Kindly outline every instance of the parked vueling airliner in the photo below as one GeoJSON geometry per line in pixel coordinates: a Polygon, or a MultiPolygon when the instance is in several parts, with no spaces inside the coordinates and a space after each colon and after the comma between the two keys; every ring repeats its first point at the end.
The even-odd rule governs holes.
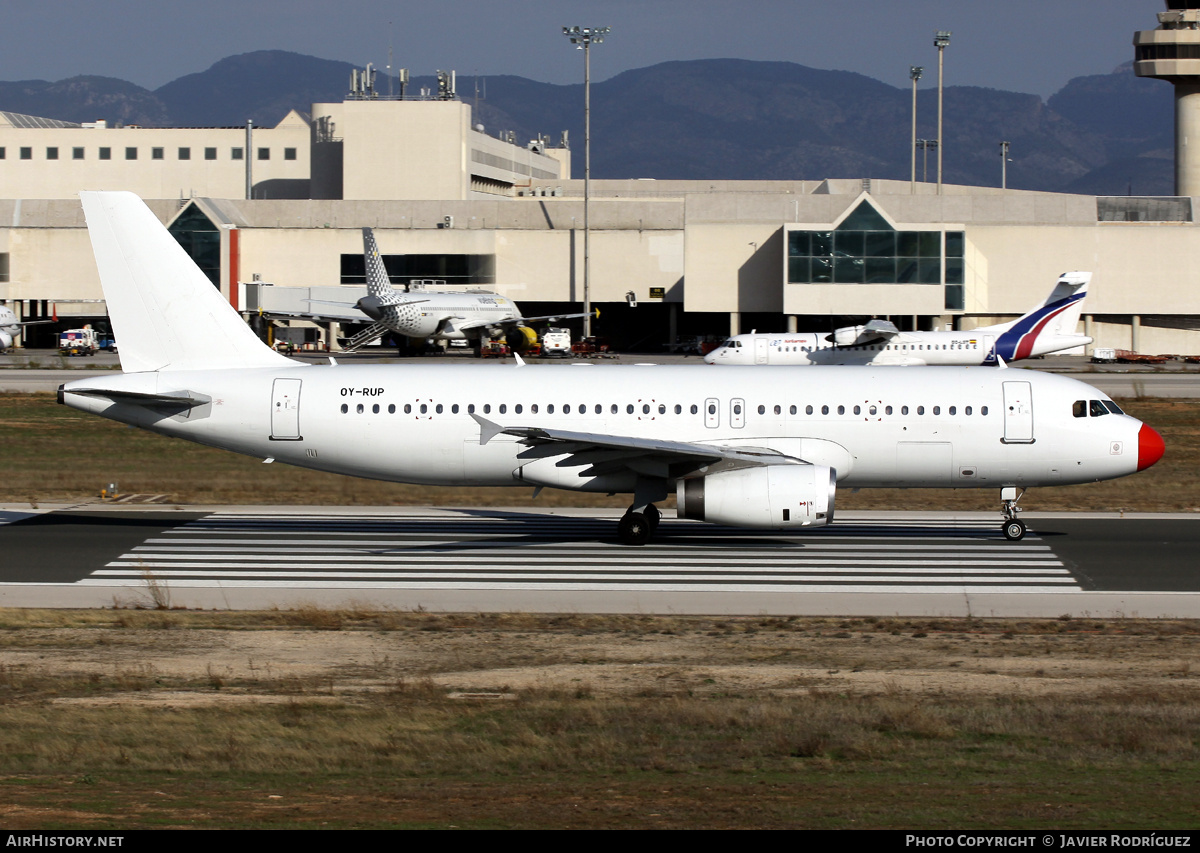
{"type": "Polygon", "coordinates": [[[839,328],[829,335],[810,333],[756,333],[735,335],[703,358],[707,363],[721,365],[879,365],[902,366],[939,365],[993,365],[1080,347],[1092,342],[1093,338],[1075,333],[1092,273],[1077,271],[1062,273],[1046,302],[1014,321],[963,332],[938,331],[902,332],[888,320],[874,320],[864,325],[839,328]]]}
{"type": "Polygon", "coordinates": [[[513,300],[490,291],[474,290],[453,292],[410,285],[403,291],[397,290],[391,283],[371,228],[363,228],[364,258],[368,295],[353,303],[317,301],[332,307],[319,312],[291,315],[305,319],[320,320],[360,321],[368,317],[372,323],[346,343],[345,351],[353,351],[370,344],[389,332],[416,339],[467,340],[479,348],[483,338],[504,335],[510,347],[521,352],[537,340],[537,334],[528,328],[529,324],[579,318],[587,315],[580,313],[524,317],[513,300]]]}
{"type": "Polygon", "coordinates": [[[258,340],[138,197],[129,193],[89,192],[81,196],[114,331],[121,341],[122,374],[76,380],[60,387],[59,402],[162,434],[298,466],[375,479],[441,485],[524,485],[634,495],[617,529],[622,542],[637,545],[649,541],[660,515],[654,504],[676,490],[679,517],[739,526],[778,529],[824,526],[834,518],[835,491],[841,487],[999,488],[1008,539],[1019,539],[1026,529],[1017,516],[1018,489],[1118,478],[1153,465],[1163,454],[1162,438],[1092,387],[1072,379],[1016,369],[934,368],[918,371],[837,368],[704,370],[693,366],[359,365],[301,365],[275,353],[258,340]]]}

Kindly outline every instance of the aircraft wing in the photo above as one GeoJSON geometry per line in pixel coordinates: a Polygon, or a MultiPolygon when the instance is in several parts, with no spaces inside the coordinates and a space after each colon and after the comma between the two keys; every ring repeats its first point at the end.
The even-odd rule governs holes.
{"type": "Polygon", "coordinates": [[[569,458],[557,464],[564,467],[590,466],[582,473],[587,476],[600,475],[624,469],[648,476],[680,476],[706,466],[716,466],[726,469],[788,464],[807,464],[804,460],[783,454],[769,448],[738,447],[580,432],[550,428],[500,425],[473,413],[472,417],[480,426],[480,444],[484,445],[500,434],[515,436],[530,449],[525,455],[532,457],[568,454],[569,458]]]}
{"type": "Polygon", "coordinates": [[[916,339],[909,336],[902,332],[890,321],[875,319],[861,326],[839,328],[825,338],[839,347],[862,346],[875,343],[896,341],[903,342],[916,339]]]}

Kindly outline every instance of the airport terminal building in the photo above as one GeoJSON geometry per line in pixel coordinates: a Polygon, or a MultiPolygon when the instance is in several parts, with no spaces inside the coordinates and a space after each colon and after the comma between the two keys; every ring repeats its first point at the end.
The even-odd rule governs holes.
{"type": "MultiPolygon", "coordinates": [[[[142,195],[235,308],[248,314],[299,298],[309,288],[362,284],[362,227],[372,227],[395,282],[427,280],[493,289],[517,301],[528,314],[579,311],[584,297],[584,182],[569,179],[571,153],[565,146],[493,136],[472,124],[470,106],[456,99],[351,98],[339,104],[314,104],[310,113],[291,112],[272,128],[113,128],[0,113],[0,299],[29,319],[57,313],[64,326],[104,316],[103,299],[77,194],[81,189],[128,189],[142,195]]],[[[653,352],[685,336],[759,331],[826,330],[855,318],[889,317],[902,329],[972,328],[1018,317],[1046,298],[1060,273],[1074,269],[1094,271],[1081,330],[1101,345],[1154,353],[1200,353],[1200,270],[1188,260],[1200,247],[1192,197],[1099,197],[947,185],[856,178],[813,181],[703,181],[593,180],[590,195],[590,299],[602,311],[594,331],[624,346],[653,352]]]]}

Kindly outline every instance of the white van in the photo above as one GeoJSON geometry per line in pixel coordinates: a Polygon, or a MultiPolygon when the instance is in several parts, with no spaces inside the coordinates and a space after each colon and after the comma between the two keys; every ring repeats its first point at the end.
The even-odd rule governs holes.
{"type": "Polygon", "coordinates": [[[570,356],[572,349],[572,343],[570,330],[566,328],[553,328],[547,328],[542,337],[542,352],[544,356],[570,356]]]}

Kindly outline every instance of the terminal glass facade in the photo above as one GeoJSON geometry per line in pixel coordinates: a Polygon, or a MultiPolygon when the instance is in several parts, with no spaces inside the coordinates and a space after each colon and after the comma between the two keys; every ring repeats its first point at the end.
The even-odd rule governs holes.
{"type": "MultiPolygon", "coordinates": [[[[495,283],[495,255],[491,254],[409,254],[405,255],[380,255],[392,284],[407,284],[414,280],[439,280],[448,284],[471,285],[491,285],[495,283]]],[[[341,255],[341,284],[361,285],[366,283],[365,262],[362,253],[341,255]]]]}
{"type": "Polygon", "coordinates": [[[897,231],[865,199],[835,230],[794,230],[787,233],[787,281],[791,284],[821,283],[844,284],[925,284],[946,286],[946,309],[961,310],[964,278],[964,232],[935,230],[921,231],[897,231]]]}
{"type": "Polygon", "coordinates": [[[168,229],[201,270],[216,287],[220,287],[220,231],[195,205],[191,205],[175,219],[168,229]]]}

